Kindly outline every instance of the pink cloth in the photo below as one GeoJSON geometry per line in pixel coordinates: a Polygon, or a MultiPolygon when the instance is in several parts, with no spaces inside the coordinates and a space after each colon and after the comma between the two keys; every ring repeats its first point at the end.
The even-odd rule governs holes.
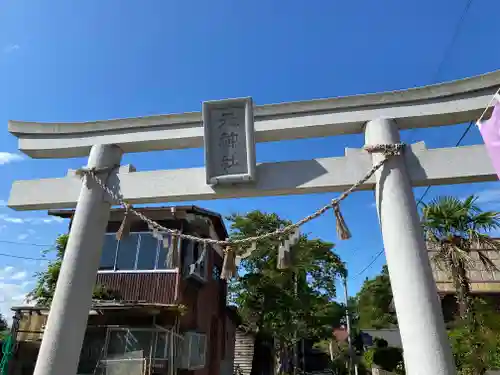
{"type": "Polygon", "coordinates": [[[479,129],[483,139],[490,158],[492,162],[494,168],[499,178],[500,178],[500,102],[496,101],[491,118],[490,119],[479,124],[479,129]]]}

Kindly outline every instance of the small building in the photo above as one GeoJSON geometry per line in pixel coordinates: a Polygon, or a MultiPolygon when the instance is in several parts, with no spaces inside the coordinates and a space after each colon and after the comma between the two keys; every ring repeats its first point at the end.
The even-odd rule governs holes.
{"type": "MultiPolygon", "coordinates": [[[[470,281],[470,286],[471,294],[489,301],[496,305],[500,312],[500,252],[494,249],[484,249],[480,251],[491,260],[496,269],[489,269],[480,261],[478,250],[472,250],[470,254],[471,260],[467,274],[470,281]]],[[[433,259],[437,252],[436,245],[427,242],[428,253],[438,293],[440,297],[444,316],[446,321],[452,321],[458,312],[457,300],[455,296],[456,292],[451,276],[450,270],[438,265],[433,259]]]]}
{"type": "MultiPolygon", "coordinates": [[[[136,220],[131,223],[130,234],[118,240],[116,234],[124,218],[124,209],[112,209],[109,221],[96,282],[111,291],[116,300],[93,302],[80,358],[78,375],[98,374],[163,375],[181,373],[185,375],[231,375],[233,371],[235,332],[239,321],[235,309],[227,306],[227,283],[220,278],[224,252],[217,246],[203,246],[187,240],[164,243],[173,240],[165,233],[163,237],[153,235],[142,221],[136,220]]],[[[226,240],[228,234],[220,215],[195,206],[140,208],[141,212],[165,227],[200,237],[226,240]]],[[[22,306],[13,308],[20,320],[16,339],[18,343],[10,368],[10,375],[32,375],[48,312],[48,308],[22,306]]],[[[59,217],[72,219],[74,210],[57,210],[48,213],[59,217]]]]}

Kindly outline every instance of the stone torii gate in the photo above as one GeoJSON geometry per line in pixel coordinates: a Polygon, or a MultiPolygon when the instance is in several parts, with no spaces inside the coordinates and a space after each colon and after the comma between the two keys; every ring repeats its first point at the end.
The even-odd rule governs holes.
{"type": "MultiPolygon", "coordinates": [[[[137,172],[130,168],[110,169],[121,162],[122,153],[202,147],[204,130],[201,121],[201,113],[178,114],[82,123],[33,123],[9,121],[9,131],[19,138],[19,150],[34,158],[65,158],[89,156],[87,167],[100,169],[99,176],[120,191],[126,203],[134,204],[343,191],[358,181],[383,156],[356,149],[346,149],[345,156],[308,160],[259,164],[256,169],[258,181],[237,186],[207,186],[204,168],[137,172]]],[[[405,155],[392,157],[373,177],[359,187],[363,190],[376,190],[377,205],[403,347],[406,368],[408,375],[451,375],[456,372],[433,279],[411,186],[419,186],[492,181],[498,180],[483,145],[427,150],[422,142],[407,148],[405,155]]],[[[365,132],[367,145],[396,143],[400,141],[399,130],[457,124],[478,119],[500,83],[500,70],[488,74],[447,83],[393,92],[259,106],[254,109],[255,141],[260,142],[317,137],[365,132]]],[[[70,171],[66,177],[28,181],[14,181],[8,204],[14,210],[40,210],[76,207],[68,244],[34,375],[75,375],[82,344],[109,211],[111,203],[102,190],[91,181],[82,185],[81,179],[70,171]]]]}

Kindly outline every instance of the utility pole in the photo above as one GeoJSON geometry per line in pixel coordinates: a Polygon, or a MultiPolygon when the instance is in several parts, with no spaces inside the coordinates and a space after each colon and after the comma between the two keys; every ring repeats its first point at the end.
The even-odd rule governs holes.
{"type": "MultiPolygon", "coordinates": [[[[296,375],[298,374],[298,342],[297,327],[295,328],[294,341],[294,346],[293,353],[294,351],[293,366],[293,374],[296,375]]],[[[297,273],[295,272],[293,273],[294,291],[295,298],[297,301],[298,295],[298,290],[297,273]]],[[[296,323],[297,325],[297,320],[296,323]]]]}
{"type": "Polygon", "coordinates": [[[348,306],[348,297],[347,278],[346,276],[343,277],[344,295],[346,309],[346,324],[348,344],[349,362],[348,369],[348,373],[351,374],[353,365],[354,362],[354,369],[355,375],[358,375],[358,368],[357,364],[353,359],[354,354],[352,344],[351,327],[350,316],[350,312],[348,306]]]}

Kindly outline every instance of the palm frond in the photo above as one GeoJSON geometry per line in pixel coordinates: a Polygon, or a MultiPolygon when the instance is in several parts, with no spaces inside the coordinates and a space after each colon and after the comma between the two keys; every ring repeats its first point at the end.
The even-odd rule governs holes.
{"type": "Polygon", "coordinates": [[[487,271],[494,272],[494,271],[498,271],[498,268],[494,263],[489,257],[488,254],[481,250],[478,250],[477,252],[479,259],[487,271]]]}

